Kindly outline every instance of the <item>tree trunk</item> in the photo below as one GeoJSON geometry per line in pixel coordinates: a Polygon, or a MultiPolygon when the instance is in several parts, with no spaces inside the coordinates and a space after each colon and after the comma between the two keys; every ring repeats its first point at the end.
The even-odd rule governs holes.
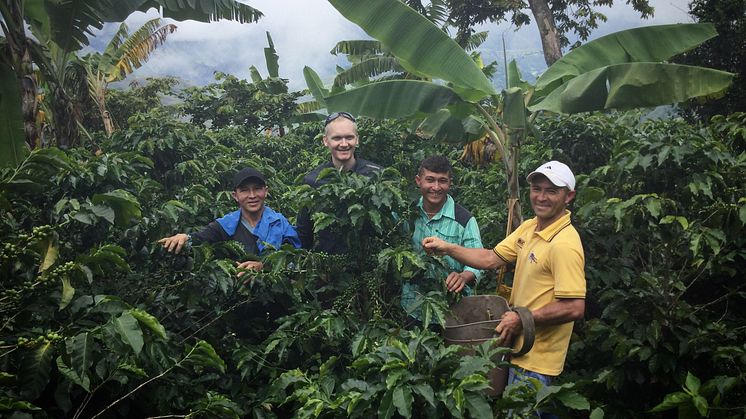
{"type": "Polygon", "coordinates": [[[528,0],[533,15],[539,30],[546,64],[550,66],[560,58],[562,57],[562,53],[560,44],[560,40],[552,13],[549,7],[547,0],[528,0]]]}
{"type": "Polygon", "coordinates": [[[15,72],[20,88],[22,101],[21,106],[26,144],[32,149],[37,145],[39,136],[36,121],[38,108],[37,91],[37,84],[30,56],[29,45],[30,40],[26,37],[23,7],[23,3],[18,1],[10,1],[5,4],[2,15],[4,22],[0,22],[4,34],[8,56],[4,59],[15,72]]]}

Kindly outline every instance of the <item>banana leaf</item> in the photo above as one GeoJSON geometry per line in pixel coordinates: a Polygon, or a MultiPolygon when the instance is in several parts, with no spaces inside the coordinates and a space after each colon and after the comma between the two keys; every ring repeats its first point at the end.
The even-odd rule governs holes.
{"type": "Polygon", "coordinates": [[[462,102],[459,96],[450,88],[427,81],[401,80],[393,80],[391,81],[377,82],[343,92],[326,98],[327,109],[331,112],[338,111],[347,111],[357,115],[362,115],[377,118],[399,118],[411,116],[417,113],[432,113],[452,103],[462,102]]]}
{"type": "Polygon", "coordinates": [[[325,97],[330,93],[326,88],[325,90],[323,83],[318,75],[311,67],[305,66],[303,70],[304,77],[307,84],[310,92],[316,101],[322,106],[326,106],[325,97]]]}
{"type": "Polygon", "coordinates": [[[561,58],[545,71],[536,81],[537,97],[543,97],[559,86],[573,78],[593,70],[611,65],[635,62],[661,62],[687,51],[718,35],[711,23],[700,24],[678,24],[649,26],[626,30],[607,35],[587,43],[573,50],[561,58]]]}
{"type": "Polygon", "coordinates": [[[607,109],[628,109],[640,107],[649,107],[670,104],[697,97],[718,96],[731,84],[734,74],[708,68],[662,63],[626,63],[599,68],[572,79],[553,91],[540,102],[529,107],[530,111],[545,110],[560,113],[574,113],[607,109]]]}
{"type": "Polygon", "coordinates": [[[463,98],[470,101],[477,101],[483,98],[497,93],[489,80],[468,54],[442,30],[405,4],[397,0],[330,0],[330,3],[348,19],[357,24],[371,36],[380,41],[398,58],[405,69],[450,82],[469,94],[463,98]]]}

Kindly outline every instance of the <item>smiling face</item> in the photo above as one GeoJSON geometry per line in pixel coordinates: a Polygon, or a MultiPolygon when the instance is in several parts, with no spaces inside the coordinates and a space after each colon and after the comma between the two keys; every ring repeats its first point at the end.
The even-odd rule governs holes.
{"type": "Polygon", "coordinates": [[[436,212],[440,210],[446,201],[451,184],[451,178],[448,173],[437,173],[423,168],[415,178],[416,183],[423,198],[423,206],[426,212],[436,212]]]}
{"type": "Polygon", "coordinates": [[[268,189],[264,183],[255,178],[249,178],[235,189],[232,193],[232,196],[239,206],[243,216],[249,216],[253,218],[262,213],[264,204],[268,189]]]}
{"type": "Polygon", "coordinates": [[[530,201],[534,212],[538,220],[540,229],[546,227],[563,216],[567,205],[571,202],[575,195],[575,191],[570,191],[565,187],[560,187],[552,184],[546,176],[538,174],[531,178],[530,193],[530,201]]]}
{"type": "Polygon", "coordinates": [[[350,169],[354,166],[355,162],[354,152],[358,142],[357,128],[354,122],[343,117],[339,117],[328,124],[325,129],[325,134],[323,138],[323,143],[330,150],[333,164],[338,168],[344,166],[345,169],[350,169]]]}

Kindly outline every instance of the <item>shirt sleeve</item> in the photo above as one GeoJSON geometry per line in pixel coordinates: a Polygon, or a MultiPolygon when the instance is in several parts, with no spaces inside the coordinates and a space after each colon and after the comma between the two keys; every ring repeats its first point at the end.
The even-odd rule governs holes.
{"type": "Polygon", "coordinates": [[[552,273],[555,281],[554,292],[555,298],[585,298],[586,292],[586,282],[584,268],[584,255],[581,243],[563,242],[558,242],[553,245],[550,251],[550,258],[552,273]]]}
{"type": "MultiPolygon", "coordinates": [[[[473,217],[468,220],[463,233],[461,245],[468,248],[483,248],[483,246],[479,229],[476,219],[473,217]]],[[[474,273],[475,277],[475,283],[479,283],[484,271],[467,266],[464,270],[474,273]]]]}
{"type": "Polygon", "coordinates": [[[288,243],[297,249],[301,247],[302,244],[298,234],[295,228],[283,217],[283,227],[284,229],[283,234],[282,243],[288,243]]]}
{"type": "Polygon", "coordinates": [[[198,244],[203,242],[210,243],[214,243],[227,240],[228,236],[223,229],[216,221],[211,222],[204,228],[198,232],[190,235],[194,244],[198,244]]]}
{"type": "Polygon", "coordinates": [[[518,245],[518,240],[523,233],[523,225],[521,225],[507,237],[497,244],[493,249],[496,255],[507,263],[511,263],[515,262],[519,250],[518,245]]]}

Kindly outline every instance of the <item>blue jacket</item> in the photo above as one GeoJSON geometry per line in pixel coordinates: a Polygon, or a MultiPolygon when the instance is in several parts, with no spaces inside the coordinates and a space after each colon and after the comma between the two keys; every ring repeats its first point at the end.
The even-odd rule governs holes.
{"type": "Polygon", "coordinates": [[[261,253],[268,248],[278,249],[284,243],[289,243],[296,248],[301,248],[301,243],[297,233],[294,228],[283,215],[265,205],[261,218],[251,234],[241,222],[241,213],[240,209],[230,213],[210,223],[206,228],[191,236],[199,241],[214,242],[229,240],[237,240],[243,244],[248,253],[261,253]]]}

